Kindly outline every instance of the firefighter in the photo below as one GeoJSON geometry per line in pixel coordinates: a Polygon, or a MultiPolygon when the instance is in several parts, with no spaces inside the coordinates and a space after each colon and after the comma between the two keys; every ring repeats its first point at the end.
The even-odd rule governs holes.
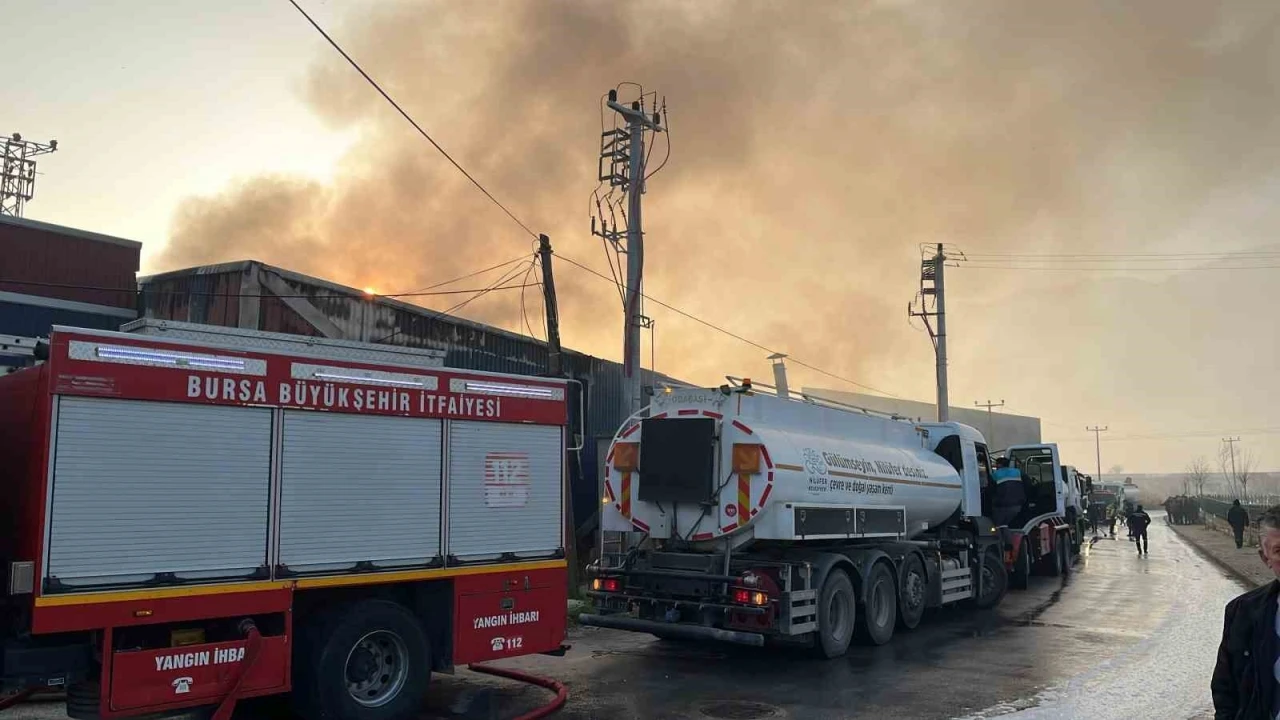
{"type": "Polygon", "coordinates": [[[1249,518],[1248,513],[1242,506],[1239,499],[1235,499],[1227,515],[1227,522],[1232,528],[1237,549],[1241,549],[1243,545],[1244,531],[1249,523],[1249,518]]]}
{"type": "Polygon", "coordinates": [[[1114,507],[1109,507],[1107,510],[1107,517],[1109,528],[1109,534],[1112,539],[1114,539],[1116,535],[1117,514],[1114,507]]]}
{"type": "Polygon", "coordinates": [[[1128,519],[1128,524],[1129,530],[1133,538],[1140,556],[1148,554],[1147,529],[1151,522],[1150,516],[1144,511],[1143,506],[1139,503],[1128,519]]]}
{"type": "Polygon", "coordinates": [[[996,468],[992,475],[995,486],[993,501],[993,519],[997,526],[1007,526],[1021,511],[1026,500],[1025,490],[1020,471],[1009,466],[1009,459],[1003,457],[996,460],[996,468]]]}

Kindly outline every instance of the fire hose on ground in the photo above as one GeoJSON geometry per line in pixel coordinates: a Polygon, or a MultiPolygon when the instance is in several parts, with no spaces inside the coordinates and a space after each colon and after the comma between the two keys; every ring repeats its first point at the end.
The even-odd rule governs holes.
{"type": "Polygon", "coordinates": [[[517,717],[515,720],[536,720],[547,717],[561,709],[567,700],[568,694],[566,686],[561,682],[551,679],[533,675],[519,671],[480,664],[473,664],[468,667],[473,671],[483,673],[541,687],[556,693],[555,697],[549,703],[517,717]]]}
{"type": "Polygon", "coordinates": [[[0,697],[0,712],[8,709],[28,699],[35,693],[35,689],[28,689],[8,696],[0,697]]]}
{"type": "MultiPolygon", "coordinates": [[[[468,667],[474,671],[541,687],[556,693],[555,697],[548,703],[519,716],[514,720],[537,720],[547,717],[561,709],[567,700],[568,694],[566,686],[558,681],[514,670],[479,664],[473,664],[468,667]]],[[[29,689],[6,697],[0,697],[0,711],[8,709],[31,698],[36,693],[36,689],[29,689]]],[[[218,707],[215,717],[227,717],[234,708],[240,686],[240,682],[218,707]]],[[[250,635],[250,647],[256,651],[256,645],[253,641],[258,639],[256,627],[250,626],[246,634],[250,635]]]]}

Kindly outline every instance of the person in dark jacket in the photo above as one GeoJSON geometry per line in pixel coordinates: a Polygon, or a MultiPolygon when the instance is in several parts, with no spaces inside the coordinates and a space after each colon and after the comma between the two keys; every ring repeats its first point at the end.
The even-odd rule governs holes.
{"type": "Polygon", "coordinates": [[[1233,501],[1233,505],[1228,512],[1227,517],[1227,522],[1232,528],[1237,548],[1240,549],[1243,545],[1244,531],[1249,523],[1248,513],[1241,505],[1238,499],[1233,501]]]}
{"type": "MultiPolygon", "coordinates": [[[[1280,652],[1277,641],[1276,618],[1280,608],[1280,579],[1238,596],[1226,605],[1224,628],[1211,685],[1216,720],[1272,720],[1280,709],[1280,672],[1277,668],[1280,652]]],[[[1280,506],[1273,506],[1259,518],[1260,549],[1258,554],[1276,577],[1280,578],[1280,506]]]]}
{"type": "Polygon", "coordinates": [[[1139,504],[1133,513],[1128,516],[1128,526],[1130,533],[1134,539],[1139,555],[1149,554],[1147,551],[1147,529],[1151,523],[1151,517],[1144,511],[1143,506],[1139,504]]]}
{"type": "Polygon", "coordinates": [[[993,503],[993,520],[997,526],[1006,526],[1013,521],[1022,510],[1026,501],[1025,487],[1021,474],[1017,469],[1010,466],[1009,459],[1004,457],[997,459],[996,468],[992,474],[992,479],[995,484],[993,503]]]}

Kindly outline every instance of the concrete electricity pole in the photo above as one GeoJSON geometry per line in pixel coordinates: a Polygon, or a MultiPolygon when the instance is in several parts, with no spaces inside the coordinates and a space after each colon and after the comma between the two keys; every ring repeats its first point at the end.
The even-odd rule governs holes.
{"type": "Polygon", "coordinates": [[[1092,427],[1087,427],[1086,430],[1095,433],[1095,445],[1097,464],[1097,482],[1101,483],[1102,479],[1100,455],[1100,433],[1109,430],[1107,426],[1096,426],[1092,427]]]}
{"type": "MultiPolygon", "coordinates": [[[[1232,476],[1232,484],[1238,482],[1235,460],[1234,449],[1234,444],[1240,441],[1240,437],[1235,437],[1233,438],[1223,438],[1223,442],[1228,444],[1230,449],[1232,476]]],[[[1242,501],[1247,500],[1247,497],[1241,497],[1242,501]]],[[[1242,489],[1242,495],[1246,495],[1243,488],[1242,489]]]]}
{"type": "Polygon", "coordinates": [[[936,253],[922,261],[920,301],[919,310],[909,305],[909,315],[922,318],[929,332],[935,348],[938,415],[938,422],[947,422],[949,418],[947,363],[944,270],[947,258],[943,244],[937,243],[936,253]],[[931,312],[928,306],[928,299],[931,295],[935,301],[931,312]],[[936,318],[937,324],[935,329],[929,318],[936,318]]]}
{"type": "Polygon", "coordinates": [[[994,434],[992,413],[992,409],[998,407],[1004,407],[1005,401],[1002,400],[997,403],[993,403],[988,399],[985,403],[975,402],[975,407],[985,407],[988,412],[988,431],[986,439],[989,448],[994,450],[999,448],[994,442],[994,434]]]}
{"type": "Polygon", "coordinates": [[[638,412],[644,405],[643,392],[640,331],[644,323],[641,305],[644,257],[643,244],[641,197],[644,191],[645,155],[645,131],[662,132],[659,113],[648,114],[643,110],[641,102],[637,100],[628,107],[617,103],[617,90],[609,90],[607,106],[627,120],[627,134],[628,171],[624,185],[628,196],[628,210],[626,216],[626,243],[627,267],[624,305],[625,313],[624,338],[624,383],[628,397],[630,413],[638,412]]]}

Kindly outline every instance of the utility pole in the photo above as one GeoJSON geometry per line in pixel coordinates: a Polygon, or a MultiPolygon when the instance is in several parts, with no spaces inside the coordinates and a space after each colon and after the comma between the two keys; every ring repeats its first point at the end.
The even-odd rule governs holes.
{"type": "MultiPolygon", "coordinates": [[[[614,180],[627,192],[627,211],[625,215],[627,268],[624,304],[625,315],[624,332],[624,380],[631,413],[637,412],[644,406],[640,331],[647,323],[642,313],[642,291],[644,256],[642,222],[642,197],[645,187],[645,131],[662,132],[660,112],[647,113],[638,99],[627,107],[617,102],[617,89],[609,91],[607,105],[627,122],[626,136],[607,133],[601,144],[613,143],[607,157],[615,161],[626,160],[625,176],[613,171],[607,179],[614,180]]],[[[602,146],[602,158],[606,154],[602,146]]]]}
{"type": "MultiPolygon", "coordinates": [[[[1230,449],[1232,476],[1232,480],[1233,486],[1238,480],[1235,461],[1234,448],[1234,444],[1240,441],[1240,437],[1236,437],[1232,438],[1223,438],[1223,442],[1228,444],[1230,449]]],[[[1247,494],[1242,487],[1242,501],[1247,499],[1247,494]]]]}
{"type": "Polygon", "coordinates": [[[1097,464],[1097,471],[1098,483],[1100,484],[1102,480],[1100,453],[1100,433],[1108,431],[1109,427],[1105,426],[1095,426],[1093,427],[1087,427],[1086,430],[1095,433],[1095,445],[1097,464]]]}
{"type": "MultiPolygon", "coordinates": [[[[538,240],[538,251],[541,267],[548,350],[548,376],[557,378],[564,377],[558,317],[558,306],[555,288],[552,263],[552,250],[549,237],[540,233],[538,240]]],[[[571,474],[565,477],[564,489],[563,530],[570,591],[576,592],[578,585],[578,536],[574,516],[571,474]]],[[[583,403],[587,400],[584,392],[577,397],[577,403],[583,403]]],[[[585,438],[585,428],[577,428],[577,433],[585,438]]],[[[577,473],[581,476],[580,453],[577,473]]],[[[566,386],[566,390],[570,389],[571,384],[566,386]]]]}
{"type": "Polygon", "coordinates": [[[949,418],[949,410],[947,364],[944,269],[947,258],[943,244],[937,243],[935,255],[923,259],[921,275],[920,308],[909,306],[909,315],[922,318],[933,342],[935,350],[938,415],[938,422],[947,422],[949,418]],[[929,310],[929,297],[933,298],[933,309],[929,310]],[[929,319],[936,318],[936,331],[929,319]]]}
{"type": "Polygon", "coordinates": [[[539,234],[539,253],[541,265],[548,347],[548,375],[559,378],[562,374],[562,357],[558,317],[558,308],[552,266],[552,250],[548,235],[539,234]]]}
{"type": "Polygon", "coordinates": [[[13,133],[10,137],[0,139],[0,216],[4,215],[18,217],[22,216],[25,203],[33,198],[36,169],[35,157],[54,152],[59,148],[56,140],[51,140],[48,144],[24,140],[19,133],[13,133]]]}
{"type": "Polygon", "coordinates": [[[1005,402],[1003,399],[997,403],[993,403],[988,399],[985,403],[975,402],[975,407],[986,407],[988,414],[988,433],[986,438],[989,448],[998,449],[994,442],[994,431],[993,424],[992,409],[998,407],[1005,407],[1005,402]]]}

